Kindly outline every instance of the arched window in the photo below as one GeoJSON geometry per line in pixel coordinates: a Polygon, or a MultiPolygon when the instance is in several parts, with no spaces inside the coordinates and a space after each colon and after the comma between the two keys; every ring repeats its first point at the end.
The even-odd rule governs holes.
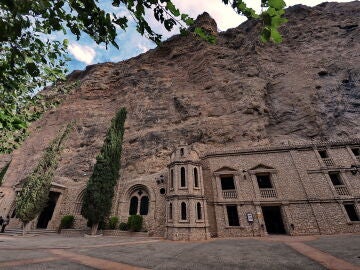
{"type": "Polygon", "coordinates": [[[138,198],[135,196],[133,196],[130,201],[129,215],[135,215],[137,214],[138,204],[138,198]]]}
{"type": "Polygon", "coordinates": [[[169,205],[169,220],[172,220],[173,218],[173,207],[171,202],[169,205]]]}
{"type": "Polygon", "coordinates": [[[199,185],[198,172],[197,168],[194,168],[193,172],[194,174],[194,185],[195,187],[199,187],[199,185]]]}
{"type": "Polygon", "coordinates": [[[185,168],[183,167],[181,167],[181,182],[180,186],[182,187],[186,187],[186,181],[185,168]]]}
{"type": "Polygon", "coordinates": [[[196,210],[197,214],[197,219],[200,220],[202,219],[202,214],[201,203],[199,202],[198,201],[196,209],[197,211],[196,210]]]}
{"type": "Polygon", "coordinates": [[[148,213],[149,200],[148,196],[143,196],[142,198],[141,196],[140,205],[140,215],[147,215],[148,213]]]}
{"type": "Polygon", "coordinates": [[[170,188],[173,189],[174,187],[174,171],[172,168],[170,171],[170,188]]]}
{"type": "Polygon", "coordinates": [[[181,220],[186,220],[187,218],[187,213],[186,204],[187,203],[183,202],[181,204],[181,220]]]}

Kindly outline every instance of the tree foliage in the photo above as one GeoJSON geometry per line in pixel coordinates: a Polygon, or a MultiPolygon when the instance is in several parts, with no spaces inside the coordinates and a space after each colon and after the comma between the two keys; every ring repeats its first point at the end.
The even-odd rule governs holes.
{"type": "Polygon", "coordinates": [[[121,154],[122,150],[122,144],[124,132],[124,125],[126,117],[126,108],[121,108],[112,121],[100,153],[96,159],[96,163],[94,166],[93,172],[88,182],[83,199],[82,215],[87,219],[92,226],[97,226],[98,223],[108,217],[111,209],[113,196],[114,196],[114,188],[117,182],[119,175],[121,154]]]}
{"type": "Polygon", "coordinates": [[[33,97],[28,96],[24,98],[27,100],[17,110],[17,115],[12,117],[2,113],[0,108],[0,153],[10,153],[13,149],[17,148],[28,135],[26,123],[32,122],[40,118],[44,112],[59,105],[68,93],[72,91],[80,85],[77,81],[76,82],[64,83],[59,83],[51,88],[51,90],[44,91],[33,97]]]}
{"type": "Polygon", "coordinates": [[[46,149],[44,154],[34,170],[26,179],[20,193],[16,198],[16,209],[17,217],[25,224],[26,224],[35,218],[43,209],[47,203],[54,172],[57,167],[58,161],[63,143],[67,138],[72,128],[72,124],[68,124],[65,129],[62,130],[50,144],[46,149]]]}
{"type": "MultiPolygon", "coordinates": [[[[152,12],[154,17],[166,30],[171,31],[177,24],[182,32],[195,21],[187,15],[180,12],[171,0],[112,0],[112,6],[116,7],[123,6],[128,10],[128,15],[118,16],[100,7],[100,0],[47,0],[35,1],[13,0],[0,0],[0,132],[18,130],[15,138],[8,136],[10,143],[5,149],[7,151],[18,144],[25,135],[25,130],[31,120],[27,118],[29,104],[33,102],[31,97],[39,88],[64,78],[68,40],[59,41],[52,39],[52,35],[60,31],[66,34],[71,33],[79,39],[83,33],[88,34],[97,44],[104,43],[107,47],[109,43],[119,49],[119,45],[116,41],[117,28],[124,30],[128,27],[129,20],[135,20],[137,31],[157,43],[161,42],[162,36],[154,31],[147,21],[146,12],[152,12]]],[[[264,26],[261,36],[262,41],[271,40],[275,42],[281,42],[281,36],[277,29],[285,21],[283,17],[285,4],[284,0],[262,0],[262,7],[267,9],[259,15],[242,0],[220,0],[226,5],[230,5],[236,12],[249,18],[262,19],[264,26]]],[[[211,42],[216,40],[197,27],[195,33],[211,42]]],[[[5,151],[0,149],[0,153],[5,151]]]]}

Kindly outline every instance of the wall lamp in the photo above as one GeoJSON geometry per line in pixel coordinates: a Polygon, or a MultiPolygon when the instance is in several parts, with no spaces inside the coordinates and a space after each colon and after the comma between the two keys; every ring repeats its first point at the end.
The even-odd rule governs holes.
{"type": "Polygon", "coordinates": [[[351,165],[350,170],[350,172],[354,175],[355,175],[359,172],[360,168],[360,166],[358,165],[351,165]]]}

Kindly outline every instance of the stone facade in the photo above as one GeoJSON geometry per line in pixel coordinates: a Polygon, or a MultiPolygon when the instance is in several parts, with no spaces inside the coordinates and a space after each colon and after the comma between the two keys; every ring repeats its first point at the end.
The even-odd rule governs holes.
{"type": "MultiPolygon", "coordinates": [[[[330,234],[360,232],[360,140],[266,147],[250,149],[225,149],[200,154],[190,146],[180,146],[173,151],[169,159],[168,167],[156,173],[134,179],[119,179],[113,202],[112,216],[118,216],[122,222],[126,222],[129,214],[141,214],[144,219],[144,230],[153,236],[161,236],[173,240],[200,240],[218,237],[263,236],[269,233],[280,233],[292,235],[330,234]]],[[[75,215],[75,228],[86,228],[86,221],[80,216],[82,196],[85,186],[83,182],[70,186],[53,183],[51,191],[57,194],[57,201],[47,225],[47,229],[56,229],[59,225],[61,217],[68,214],[75,215]]],[[[20,224],[14,216],[14,197],[19,188],[15,186],[6,186],[6,176],[4,184],[0,189],[2,196],[0,203],[3,210],[12,216],[10,226],[17,228],[20,224]]],[[[34,228],[40,224],[36,219],[30,226],[34,228]]]]}

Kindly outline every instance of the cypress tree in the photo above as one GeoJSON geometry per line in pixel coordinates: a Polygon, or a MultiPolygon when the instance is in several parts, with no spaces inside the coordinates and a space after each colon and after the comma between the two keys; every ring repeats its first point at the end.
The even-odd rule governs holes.
{"type": "Polygon", "coordinates": [[[96,234],[99,222],[103,221],[110,213],[114,192],[114,188],[117,182],[119,175],[122,146],[124,131],[124,125],[126,118],[126,108],[121,108],[117,113],[114,119],[112,119],[111,124],[106,136],[104,143],[100,152],[96,159],[96,163],[94,167],[93,172],[88,182],[83,198],[82,215],[88,220],[92,227],[91,234],[96,234]]]}
{"type": "Polygon", "coordinates": [[[63,142],[65,141],[72,128],[72,124],[68,124],[64,131],[61,132],[50,144],[46,149],[44,154],[33,172],[27,177],[19,195],[16,198],[16,212],[17,216],[23,223],[23,234],[25,234],[25,225],[35,218],[43,209],[47,203],[54,172],[56,170],[63,142]]]}

